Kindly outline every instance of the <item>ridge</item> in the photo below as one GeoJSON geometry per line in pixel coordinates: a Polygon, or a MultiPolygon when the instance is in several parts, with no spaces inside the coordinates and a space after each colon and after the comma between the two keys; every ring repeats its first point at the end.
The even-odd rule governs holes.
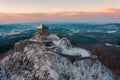
{"type": "Polygon", "coordinates": [[[50,32],[48,27],[44,26],[45,25],[40,25],[37,29],[37,31],[33,37],[29,39],[21,41],[15,44],[15,45],[13,49],[10,53],[10,54],[5,57],[5,58],[1,60],[0,65],[0,79],[3,80],[111,80],[115,79],[113,73],[112,75],[112,71],[105,67],[102,63],[97,60],[97,56],[93,55],[92,53],[87,50],[80,48],[75,47],[71,45],[70,41],[66,38],[59,38],[57,35],[50,32]]]}

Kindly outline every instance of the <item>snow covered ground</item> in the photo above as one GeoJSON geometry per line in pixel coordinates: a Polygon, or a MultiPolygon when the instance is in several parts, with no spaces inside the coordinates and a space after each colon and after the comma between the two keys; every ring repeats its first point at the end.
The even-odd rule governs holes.
{"type": "MultiPolygon", "coordinates": [[[[87,50],[81,48],[73,47],[70,42],[67,38],[60,38],[56,35],[54,34],[49,35],[48,37],[53,43],[56,47],[60,48],[60,49],[63,55],[64,54],[71,55],[83,57],[93,57],[93,55],[87,50]]],[[[95,55],[94,57],[96,57],[95,55]]]]}

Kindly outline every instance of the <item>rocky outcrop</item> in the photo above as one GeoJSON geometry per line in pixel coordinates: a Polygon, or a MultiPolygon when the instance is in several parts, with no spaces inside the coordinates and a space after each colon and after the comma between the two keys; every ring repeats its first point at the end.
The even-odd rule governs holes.
{"type": "Polygon", "coordinates": [[[3,59],[1,60],[0,65],[0,79],[3,80],[113,80],[114,78],[112,72],[102,64],[96,59],[97,57],[88,51],[84,49],[78,48],[73,47],[67,39],[60,39],[57,35],[50,33],[48,35],[48,30],[49,29],[45,28],[41,30],[37,31],[35,35],[31,39],[27,40],[21,41],[15,44],[13,51],[3,59]],[[91,59],[95,59],[96,60],[91,60],[91,59]],[[43,33],[44,30],[44,35],[43,33]]]}

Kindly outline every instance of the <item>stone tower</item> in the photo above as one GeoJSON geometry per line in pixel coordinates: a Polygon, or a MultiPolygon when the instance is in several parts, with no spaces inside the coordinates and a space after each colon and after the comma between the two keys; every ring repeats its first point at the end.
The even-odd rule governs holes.
{"type": "Polygon", "coordinates": [[[37,31],[34,36],[34,38],[39,39],[44,36],[44,37],[49,35],[49,33],[50,35],[49,28],[45,26],[42,24],[37,27],[37,31]]]}

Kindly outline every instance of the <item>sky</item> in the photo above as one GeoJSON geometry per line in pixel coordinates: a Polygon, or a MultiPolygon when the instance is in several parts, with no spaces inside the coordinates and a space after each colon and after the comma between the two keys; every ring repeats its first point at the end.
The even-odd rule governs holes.
{"type": "Polygon", "coordinates": [[[31,21],[61,21],[65,22],[69,21],[78,22],[119,22],[120,20],[120,0],[0,0],[0,22],[14,22],[31,21]]]}

